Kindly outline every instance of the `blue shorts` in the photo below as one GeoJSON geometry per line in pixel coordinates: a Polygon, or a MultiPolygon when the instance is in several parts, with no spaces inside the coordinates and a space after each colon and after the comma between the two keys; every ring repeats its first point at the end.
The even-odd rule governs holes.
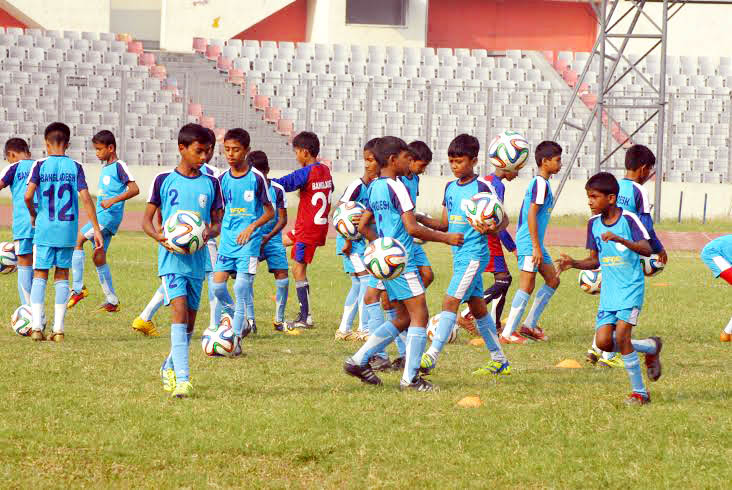
{"type": "Polygon", "coordinates": [[[453,275],[447,290],[447,295],[454,297],[461,301],[465,301],[472,297],[483,297],[483,288],[482,273],[490,260],[456,260],[453,264],[453,275]]]}
{"type": "Polygon", "coordinates": [[[390,301],[399,301],[409,299],[424,294],[424,289],[420,275],[414,271],[405,272],[400,276],[394,279],[383,282],[390,301]]]}
{"type": "Polygon", "coordinates": [[[624,310],[612,311],[598,310],[596,321],[596,330],[605,325],[616,325],[619,320],[633,325],[637,325],[638,317],[640,313],[640,308],[629,308],[624,310]]]}
{"type": "Polygon", "coordinates": [[[377,289],[381,291],[385,291],[386,289],[384,285],[384,281],[378,279],[373,276],[370,276],[368,287],[370,288],[377,289]]]}
{"type": "Polygon", "coordinates": [[[722,272],[732,267],[732,257],[725,257],[722,253],[719,246],[718,248],[715,240],[706,245],[701,252],[701,258],[702,260],[712,272],[715,278],[720,276],[722,272]]]}
{"type": "Polygon", "coordinates": [[[206,256],[205,263],[205,271],[207,274],[213,272],[216,260],[218,255],[217,250],[217,245],[214,239],[207,241],[205,247],[205,252],[206,256]]]}
{"type": "Polygon", "coordinates": [[[266,260],[267,262],[269,272],[272,272],[276,270],[283,270],[287,271],[289,267],[287,257],[286,251],[283,245],[280,237],[273,237],[262,247],[259,259],[261,261],[266,260]]]}
{"type": "Polygon", "coordinates": [[[72,258],[74,247],[55,247],[40,245],[34,245],[33,256],[33,269],[40,270],[48,270],[54,267],[61,269],[70,269],[72,264],[72,258]]]}
{"type": "Polygon", "coordinates": [[[163,293],[165,305],[169,305],[173,299],[180,297],[185,297],[187,301],[187,308],[198,311],[200,302],[203,280],[177,274],[167,274],[162,276],[163,293]]]}
{"type": "MultiPolygon", "coordinates": [[[[94,238],[93,227],[90,221],[82,227],[81,232],[83,236],[94,244],[94,238]]],[[[103,248],[106,253],[113,235],[112,233],[102,226],[100,226],[103,240],[103,248]]]]}
{"type": "Polygon", "coordinates": [[[239,258],[231,258],[218,254],[214,268],[214,272],[239,272],[252,274],[256,274],[258,262],[258,257],[254,256],[246,256],[239,258]]]}
{"type": "Polygon", "coordinates": [[[431,267],[431,264],[426,254],[423,249],[422,245],[414,243],[413,248],[413,254],[409,259],[410,263],[418,267],[431,267]]]}
{"type": "MultiPolygon", "coordinates": [[[[521,271],[532,272],[537,272],[539,268],[535,266],[532,261],[532,255],[526,255],[518,254],[518,266],[521,271]]],[[[554,265],[551,257],[545,249],[542,249],[543,264],[550,265],[554,265]]]]}
{"type": "Polygon", "coordinates": [[[14,240],[15,252],[16,255],[27,255],[33,253],[33,238],[23,238],[21,239],[14,240]]]}
{"type": "Polygon", "coordinates": [[[348,256],[342,256],[344,272],[348,274],[355,274],[365,272],[366,268],[363,262],[362,255],[355,253],[348,256]]]}

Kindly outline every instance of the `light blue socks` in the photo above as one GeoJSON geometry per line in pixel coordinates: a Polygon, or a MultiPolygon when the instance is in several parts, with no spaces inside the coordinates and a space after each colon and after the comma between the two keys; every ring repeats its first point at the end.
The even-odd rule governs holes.
{"type": "Polygon", "coordinates": [[[504,328],[501,335],[506,338],[510,338],[511,334],[516,330],[530,298],[530,295],[524,291],[519,289],[516,292],[513,299],[510,312],[504,328]]]}
{"type": "Polygon", "coordinates": [[[351,280],[351,287],[346,297],[344,304],[343,312],[339,328],[342,333],[346,333],[351,331],[353,321],[357,312],[358,304],[360,295],[361,285],[359,278],[355,276],[350,276],[351,280]]]}
{"type": "Polygon", "coordinates": [[[276,301],[275,322],[284,322],[286,306],[288,297],[289,287],[289,278],[275,280],[276,290],[276,301]]]}
{"type": "Polygon", "coordinates": [[[432,338],[432,342],[427,354],[435,361],[438,359],[439,355],[447,342],[456,322],[456,313],[447,311],[441,311],[440,316],[439,323],[432,338]]]}
{"type": "Polygon", "coordinates": [[[483,339],[486,346],[490,352],[492,360],[503,363],[507,360],[503,351],[500,345],[495,324],[490,314],[486,314],[485,316],[476,320],[476,326],[478,331],[483,339]]]}
{"type": "Polygon", "coordinates": [[[30,297],[33,279],[33,271],[32,266],[19,266],[17,268],[18,276],[17,280],[19,297],[21,305],[31,305],[30,297]]]}
{"type": "Polygon", "coordinates": [[[533,304],[523,324],[530,328],[535,328],[538,320],[546,307],[549,301],[554,294],[556,290],[544,284],[537,293],[533,304]]]}
{"type": "Polygon", "coordinates": [[[410,326],[407,333],[405,369],[403,373],[402,380],[407,383],[411,383],[416,376],[418,371],[427,340],[426,329],[423,327],[410,326]]]}
{"type": "Polygon", "coordinates": [[[364,300],[365,294],[368,288],[368,284],[370,276],[369,274],[362,276],[358,276],[359,284],[358,306],[359,320],[359,330],[364,330],[368,322],[368,313],[365,307],[364,300]]]}
{"type": "Polygon", "coordinates": [[[367,365],[370,358],[384,350],[387,345],[392,342],[395,337],[399,335],[399,332],[396,328],[390,321],[387,321],[379,327],[371,331],[367,340],[361,348],[351,357],[355,362],[362,367],[367,365]]]}
{"type": "Polygon", "coordinates": [[[156,291],[150,301],[146,306],[140,316],[144,321],[151,321],[151,320],[157,312],[164,302],[164,289],[162,284],[156,291]]]}
{"type": "Polygon", "coordinates": [[[251,291],[252,281],[252,274],[238,272],[234,285],[235,303],[235,308],[233,320],[233,330],[237,336],[242,336],[247,307],[247,303],[252,293],[251,291]]]}
{"type": "MultiPolygon", "coordinates": [[[[111,272],[108,264],[106,264],[97,267],[97,272],[99,280],[107,302],[116,306],[119,302],[113,285],[111,272]]],[[[76,277],[74,274],[74,283],[76,283],[76,277]]]]}
{"type": "Polygon", "coordinates": [[[31,300],[31,307],[33,319],[32,322],[32,329],[38,331],[42,331],[42,320],[44,316],[45,292],[46,292],[47,280],[40,278],[33,278],[32,282],[30,298],[31,300]]]}
{"type": "Polygon", "coordinates": [[[72,276],[73,282],[72,286],[74,292],[81,292],[83,288],[84,282],[84,270],[85,254],[83,250],[74,250],[72,256],[72,276]]]}
{"type": "Polygon", "coordinates": [[[639,359],[638,354],[636,351],[626,355],[622,355],[622,360],[623,358],[625,368],[627,372],[633,392],[641,394],[647,397],[648,395],[643,379],[639,359]]]}
{"type": "Polygon", "coordinates": [[[216,283],[218,282],[213,282],[212,288],[220,306],[222,309],[222,313],[225,313],[231,315],[234,313],[233,300],[228,290],[226,282],[216,283]]]}
{"type": "Polygon", "coordinates": [[[189,348],[187,330],[186,324],[171,324],[171,353],[169,358],[172,363],[171,367],[175,370],[176,380],[180,382],[185,381],[189,381],[190,377],[189,362],[189,348]]]}
{"type": "Polygon", "coordinates": [[[54,282],[55,290],[54,322],[53,331],[61,333],[64,331],[64,321],[67,308],[67,304],[70,296],[69,281],[67,280],[58,280],[54,282]]]}

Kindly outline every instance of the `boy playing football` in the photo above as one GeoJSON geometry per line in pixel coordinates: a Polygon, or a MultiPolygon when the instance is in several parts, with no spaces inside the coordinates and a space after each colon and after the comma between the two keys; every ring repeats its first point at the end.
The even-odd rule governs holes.
{"type": "MultiPolygon", "coordinates": [[[[717,238],[708,243],[703,249],[701,253],[701,259],[712,272],[715,278],[723,278],[728,284],[732,285],[732,234],[717,238]]],[[[719,335],[722,342],[730,342],[732,339],[732,317],[729,322],[719,335]]]]}

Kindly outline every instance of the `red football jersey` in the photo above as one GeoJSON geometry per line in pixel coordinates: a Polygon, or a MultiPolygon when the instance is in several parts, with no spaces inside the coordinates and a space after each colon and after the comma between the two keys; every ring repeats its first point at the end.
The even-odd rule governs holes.
{"type": "Polygon", "coordinates": [[[297,216],[294,228],[295,241],[310,245],[321,246],[325,244],[329,226],[329,217],[331,197],[334,187],[330,170],[326,165],[317,162],[297,170],[286,176],[273,180],[282,185],[286,192],[300,191],[297,216]]]}

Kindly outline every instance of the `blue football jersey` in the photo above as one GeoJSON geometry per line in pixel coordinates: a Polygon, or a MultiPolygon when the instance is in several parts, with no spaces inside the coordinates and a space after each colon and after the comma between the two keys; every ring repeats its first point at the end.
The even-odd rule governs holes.
{"type": "MultiPolygon", "coordinates": [[[[361,178],[351,181],[339,200],[339,202],[345,202],[354,201],[366,206],[368,201],[368,193],[369,185],[365,184],[361,178]]],[[[363,239],[352,241],[351,253],[360,254],[364,252],[366,245],[366,241],[363,239]]],[[[345,244],[345,239],[339,234],[336,235],[336,250],[338,255],[342,255],[342,249],[345,244]]]]}
{"type": "Polygon", "coordinates": [[[637,215],[649,233],[650,239],[650,243],[654,253],[658,253],[663,250],[663,246],[656,235],[651,214],[651,205],[645,188],[641,185],[629,179],[625,178],[619,181],[619,193],[617,197],[617,205],[621,208],[637,215]]]}
{"type": "Polygon", "coordinates": [[[239,245],[236,241],[239,234],[245,230],[249,225],[261,217],[263,213],[263,206],[271,203],[266,177],[254,168],[250,168],[246,174],[239,177],[234,177],[229,170],[219,176],[224,204],[224,213],[219,250],[219,254],[231,258],[258,257],[260,252],[262,233],[261,227],[254,231],[245,245],[239,245]]]}
{"type": "MultiPolygon", "coordinates": [[[[163,223],[175,212],[181,210],[198,212],[206,223],[211,224],[211,212],[222,208],[221,188],[217,179],[202,173],[194,177],[187,177],[181,174],[176,170],[159,173],[156,177],[150,191],[148,202],[159,207],[163,223]]],[[[172,253],[160,244],[158,252],[158,275],[177,274],[197,279],[203,279],[205,275],[205,267],[208,256],[206,247],[202,247],[192,255],[187,255],[172,253]]]]}
{"type": "Polygon", "coordinates": [[[516,236],[516,243],[518,255],[532,255],[532,243],[528,225],[528,213],[532,203],[536,204],[540,207],[537,214],[538,236],[540,244],[544,247],[544,237],[549,221],[554,202],[551,188],[548,181],[542,177],[538,175],[532,179],[526,191],[519,215],[516,236]]]}
{"type": "Polygon", "coordinates": [[[417,198],[419,195],[419,185],[420,179],[418,175],[410,173],[410,176],[400,176],[399,179],[406,187],[409,193],[413,203],[416,209],[417,198]]]}
{"type": "Polygon", "coordinates": [[[98,219],[100,227],[104,228],[114,235],[116,233],[122,220],[124,212],[125,201],[119,202],[106,209],[101,206],[102,201],[113,198],[125,192],[126,192],[128,183],[135,180],[125,162],[118,160],[117,161],[106,165],[102,168],[100,175],[96,209],[98,219]]]}
{"type": "Polygon", "coordinates": [[[599,261],[602,273],[602,284],[599,310],[614,311],[633,308],[641,308],[643,304],[645,279],[639,255],[621,244],[613,241],[604,242],[601,238],[602,234],[609,231],[629,241],[649,240],[649,234],[637,215],[624,210],[621,216],[615,223],[609,224],[603,223],[602,215],[595,215],[589,220],[587,230],[587,248],[598,252],[599,261]]]}
{"type": "MultiPolygon", "coordinates": [[[[12,198],[13,214],[13,223],[12,228],[14,240],[26,239],[33,238],[34,232],[30,219],[30,215],[26,206],[24,198],[27,186],[27,180],[34,162],[34,160],[21,160],[5,168],[0,175],[0,179],[10,190],[12,198]]],[[[38,198],[34,198],[35,203],[38,198]]]]}
{"type": "Polygon", "coordinates": [[[52,247],[67,248],[75,246],[78,228],[79,209],[77,193],[88,188],[83,168],[80,164],[67,156],[51,156],[34,162],[28,180],[36,185],[38,189],[37,195],[38,201],[34,244],[52,247]]]}
{"type": "MultiPolygon", "coordinates": [[[[273,205],[275,212],[274,217],[264,225],[261,227],[262,231],[262,235],[266,235],[272,231],[276,225],[279,218],[279,210],[284,209],[286,210],[288,205],[287,202],[286,193],[282,185],[274,181],[269,181],[269,190],[270,200],[273,205]]],[[[276,239],[277,237],[281,237],[281,231],[272,237],[272,239],[276,239]]]]}
{"type": "Polygon", "coordinates": [[[476,260],[490,260],[490,253],[487,236],[478,232],[468,223],[465,212],[466,206],[473,196],[482,192],[497,193],[492,185],[477,176],[467,183],[461,184],[456,180],[449,182],[446,187],[444,193],[443,204],[448,214],[448,233],[462,233],[464,237],[464,242],[462,246],[452,246],[451,250],[455,259],[476,260]]]}
{"type": "MultiPolygon", "coordinates": [[[[413,256],[414,243],[412,238],[407,232],[402,221],[402,214],[413,210],[414,206],[408,191],[402,182],[391,178],[382,177],[373,181],[368,187],[368,201],[366,205],[367,209],[373,213],[376,226],[376,231],[379,237],[389,237],[398,240],[405,248],[409,258],[413,256]]],[[[417,272],[417,267],[410,259],[406,265],[405,272],[417,272]]]]}

